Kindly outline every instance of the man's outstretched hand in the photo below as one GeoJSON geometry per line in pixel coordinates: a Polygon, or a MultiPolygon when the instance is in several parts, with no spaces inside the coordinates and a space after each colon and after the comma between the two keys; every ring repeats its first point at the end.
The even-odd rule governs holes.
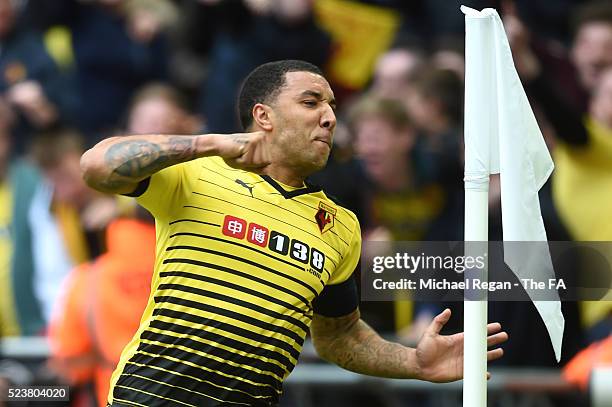
{"type": "MultiPolygon", "coordinates": [[[[440,335],[440,331],[450,318],[451,314],[450,309],[446,309],[435,317],[421,338],[416,349],[416,356],[420,379],[435,382],[448,382],[461,379],[463,374],[464,352],[463,348],[464,340],[464,332],[447,336],[440,335]]],[[[499,345],[508,339],[508,333],[501,331],[500,323],[490,323],[487,327],[487,343],[488,347],[499,345]]],[[[503,351],[500,347],[488,351],[486,358],[490,361],[502,357],[503,351]]]]}

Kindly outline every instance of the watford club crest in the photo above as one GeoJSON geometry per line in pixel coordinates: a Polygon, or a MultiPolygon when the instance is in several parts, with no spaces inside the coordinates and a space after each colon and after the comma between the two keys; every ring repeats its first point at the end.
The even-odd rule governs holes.
{"type": "Polygon", "coordinates": [[[315,219],[320,230],[322,234],[323,233],[331,229],[334,225],[334,221],[336,213],[336,209],[322,202],[319,203],[319,208],[315,216],[315,219]]]}

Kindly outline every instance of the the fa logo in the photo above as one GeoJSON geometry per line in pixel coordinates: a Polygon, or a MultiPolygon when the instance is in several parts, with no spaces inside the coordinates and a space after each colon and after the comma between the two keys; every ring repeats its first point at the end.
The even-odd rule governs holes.
{"type": "Polygon", "coordinates": [[[334,208],[320,201],[319,205],[319,209],[315,215],[315,219],[320,230],[322,234],[323,233],[331,229],[334,225],[334,221],[337,210],[334,208]]]}

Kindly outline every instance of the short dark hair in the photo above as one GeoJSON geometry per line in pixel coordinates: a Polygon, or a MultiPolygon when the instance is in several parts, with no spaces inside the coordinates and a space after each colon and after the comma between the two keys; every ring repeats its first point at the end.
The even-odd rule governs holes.
{"type": "Polygon", "coordinates": [[[310,63],[299,60],[282,60],[263,64],[256,68],[248,75],[244,81],[239,94],[238,111],[241,124],[244,130],[248,129],[252,124],[253,120],[252,115],[252,110],[255,104],[260,103],[270,103],[278,94],[281,88],[284,86],[286,73],[291,72],[311,72],[323,76],[321,69],[310,63]]]}

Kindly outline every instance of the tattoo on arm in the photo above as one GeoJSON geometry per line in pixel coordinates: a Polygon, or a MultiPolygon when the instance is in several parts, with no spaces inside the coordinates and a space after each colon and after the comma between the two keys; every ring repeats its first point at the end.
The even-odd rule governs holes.
{"type": "Polygon", "coordinates": [[[382,377],[395,378],[414,378],[417,373],[414,368],[414,350],[397,343],[393,343],[383,339],[361,319],[347,321],[342,319],[348,317],[331,318],[316,316],[316,321],[313,321],[313,340],[322,357],[344,368],[358,373],[382,377]]]}
{"type": "Polygon", "coordinates": [[[158,142],[143,140],[132,140],[119,142],[109,147],[104,156],[106,164],[113,169],[110,177],[105,183],[105,187],[112,188],[122,184],[122,182],[138,180],[145,178],[166,167],[196,158],[195,137],[187,136],[177,136],[158,142]]]}
{"type": "Polygon", "coordinates": [[[242,134],[233,134],[228,136],[235,142],[235,143],[245,145],[249,143],[249,138],[242,134]]]}

